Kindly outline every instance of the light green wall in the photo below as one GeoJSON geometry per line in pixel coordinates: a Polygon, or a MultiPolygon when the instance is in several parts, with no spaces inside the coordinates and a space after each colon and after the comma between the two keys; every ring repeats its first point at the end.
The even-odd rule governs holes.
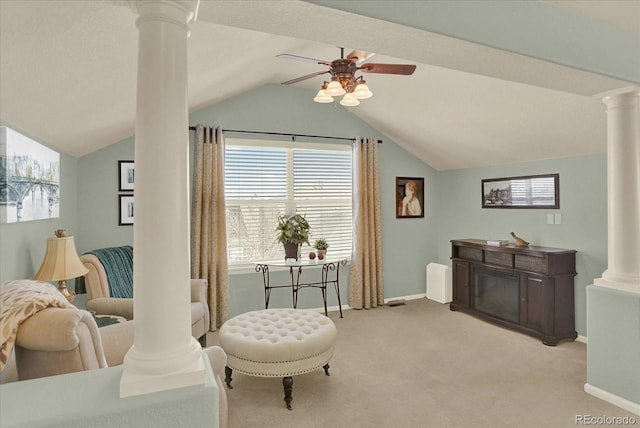
{"type": "Polygon", "coordinates": [[[587,289],[587,298],[589,317],[588,325],[589,331],[589,345],[587,349],[587,384],[584,389],[593,394],[609,400],[608,393],[629,401],[629,403],[615,403],[639,415],[640,409],[640,294],[591,285],[587,289]]]}
{"type": "Polygon", "coordinates": [[[578,274],[575,278],[576,328],[579,335],[587,336],[586,325],[586,296],[585,287],[601,276],[607,265],[607,237],[606,154],[531,162],[491,167],[438,172],[438,257],[441,262],[447,262],[451,251],[449,241],[456,238],[509,239],[511,230],[534,245],[572,249],[577,250],[576,267],[578,274]],[[481,209],[481,179],[538,174],[560,173],[560,210],[535,209],[481,209]],[[561,213],[562,224],[547,225],[547,213],[561,213]]]}
{"type": "MultiPolygon", "coordinates": [[[[576,310],[576,327],[578,334],[586,336],[586,287],[606,269],[607,258],[606,217],[606,154],[461,170],[435,171],[340,106],[323,105],[312,102],[313,91],[298,88],[267,85],[191,114],[190,123],[235,129],[351,137],[357,135],[381,138],[385,141],[380,147],[380,163],[383,235],[383,268],[386,299],[425,293],[425,265],[431,261],[450,265],[450,240],[456,238],[508,238],[511,230],[537,245],[577,249],[577,276],[575,282],[576,310]],[[560,173],[560,210],[506,210],[481,208],[480,179],[535,174],[560,173]],[[395,176],[425,177],[425,219],[395,219],[395,176]],[[547,213],[562,213],[562,225],[547,225],[547,213]]],[[[30,277],[38,268],[44,252],[46,238],[58,227],[65,227],[74,233],[79,253],[96,248],[133,243],[133,227],[118,226],[118,160],[133,159],[134,140],[128,139],[83,157],[79,161],[62,154],[62,219],[2,226],[2,280],[30,277]],[[75,190],[77,176],[77,195],[68,193],[75,190]],[[16,246],[18,251],[8,251],[16,246]]],[[[261,278],[257,272],[231,275],[231,315],[261,308],[263,304],[261,278]]],[[[306,289],[300,296],[300,308],[319,307],[319,291],[306,289]]],[[[290,306],[290,293],[277,289],[272,296],[272,307],[290,306]]],[[[344,304],[348,295],[348,268],[341,271],[341,293],[344,304]]],[[[336,306],[335,293],[329,291],[329,305],[336,306]]],[[[275,275],[274,281],[287,281],[283,275],[275,275]]]]}
{"type": "Polygon", "coordinates": [[[79,254],[98,248],[131,244],[133,243],[133,226],[118,226],[119,207],[119,194],[132,194],[128,192],[118,192],[118,160],[134,160],[134,138],[130,137],[122,141],[87,155],[80,159],[78,171],[79,182],[78,186],[79,202],[78,235],[76,239],[76,244],[79,254]]]}
{"type": "Polygon", "coordinates": [[[36,427],[71,428],[204,427],[217,428],[219,419],[219,390],[207,356],[202,353],[203,363],[206,371],[204,384],[200,385],[190,386],[164,391],[120,398],[120,387],[123,365],[96,370],[82,371],[55,376],[51,376],[0,385],[0,426],[4,428],[32,428],[36,427]]]}
{"type": "MultiPolygon", "coordinates": [[[[45,253],[47,238],[54,236],[54,229],[66,229],[69,234],[77,237],[78,229],[77,223],[78,207],[78,159],[64,153],[60,153],[60,214],[59,218],[7,224],[0,224],[0,283],[14,279],[32,278],[41,265],[45,253]]],[[[57,151],[52,147],[8,123],[2,122],[2,124],[22,133],[37,142],[57,151]]]]}
{"type": "MultiPolygon", "coordinates": [[[[218,125],[228,129],[251,130],[345,137],[358,136],[380,138],[385,141],[379,148],[379,159],[383,236],[383,270],[386,298],[416,294],[425,292],[425,264],[436,259],[435,248],[429,244],[435,235],[434,207],[429,204],[435,193],[435,171],[340,106],[319,104],[312,101],[315,91],[290,87],[268,85],[202,110],[191,115],[191,124],[218,125]],[[425,178],[426,215],[424,219],[407,219],[399,220],[395,218],[395,176],[412,176],[425,178]]],[[[232,314],[258,309],[264,306],[260,275],[254,272],[248,274],[232,275],[230,279],[232,314]]],[[[305,290],[299,294],[299,308],[320,307],[319,290],[305,290]]],[[[269,307],[287,307],[291,305],[291,294],[284,290],[275,290],[269,307]]],[[[341,289],[342,303],[347,304],[348,288],[348,268],[341,272],[341,289]]],[[[283,274],[274,276],[271,280],[280,283],[288,280],[283,274]]],[[[334,292],[329,291],[329,305],[337,305],[334,292]]]]}
{"type": "MultiPolygon", "coordinates": [[[[432,244],[435,238],[435,206],[430,202],[435,200],[436,172],[432,169],[340,106],[318,104],[311,101],[315,91],[276,85],[267,85],[191,114],[190,125],[200,124],[233,129],[348,137],[360,136],[380,138],[386,141],[380,146],[380,164],[383,228],[383,255],[385,294],[386,298],[425,293],[425,264],[436,260],[436,248],[432,244]],[[425,219],[399,219],[395,218],[395,176],[425,177],[425,219]]],[[[79,172],[81,179],[79,187],[79,218],[80,232],[76,238],[79,253],[106,246],[132,244],[132,228],[117,225],[117,160],[133,159],[134,147],[133,137],[121,142],[81,158],[79,172]]],[[[253,273],[232,275],[230,279],[231,315],[262,308],[264,304],[260,275],[253,273]]],[[[319,290],[306,290],[299,296],[299,308],[320,307],[319,290]]],[[[270,307],[288,307],[291,303],[291,294],[282,290],[278,290],[273,293],[270,307]]],[[[347,304],[348,288],[348,268],[341,271],[341,287],[342,303],[347,304]]],[[[329,305],[337,305],[334,292],[329,292],[329,305]]],[[[288,280],[283,275],[277,275],[272,279],[279,282],[288,280]]]]}

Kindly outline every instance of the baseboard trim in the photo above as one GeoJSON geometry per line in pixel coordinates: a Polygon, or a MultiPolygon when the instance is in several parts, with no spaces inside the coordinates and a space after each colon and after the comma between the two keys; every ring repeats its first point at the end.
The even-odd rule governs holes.
{"type": "MultiPolygon", "coordinates": [[[[340,308],[338,305],[334,305],[336,306],[328,306],[327,308],[327,312],[338,312],[340,308]]],[[[324,307],[319,307],[315,308],[312,308],[306,309],[315,312],[319,312],[323,314],[324,314],[324,307]]],[[[342,309],[343,311],[351,309],[351,307],[347,305],[342,305],[342,309]]]]}
{"type": "Polygon", "coordinates": [[[391,301],[404,300],[414,300],[424,298],[426,298],[426,293],[421,293],[423,294],[418,294],[405,296],[401,296],[390,298],[384,299],[384,303],[386,304],[391,301]]]}
{"type": "MultiPolygon", "coordinates": [[[[426,298],[426,293],[422,293],[420,294],[401,296],[384,299],[384,303],[386,304],[390,301],[395,300],[415,300],[423,298],[426,298]]],[[[339,306],[335,305],[336,306],[328,306],[327,309],[328,312],[334,312],[339,311],[339,306]]],[[[311,311],[324,313],[324,307],[318,307],[316,308],[310,308],[311,311]]],[[[342,311],[353,309],[348,305],[342,305],[342,311]]]]}
{"type": "Polygon", "coordinates": [[[624,398],[618,396],[609,392],[585,383],[584,388],[585,392],[595,397],[628,411],[637,415],[640,415],[640,404],[632,402],[624,398]]]}
{"type": "Polygon", "coordinates": [[[586,336],[578,335],[576,339],[574,339],[578,342],[585,343],[583,344],[588,344],[588,338],[586,336]]]}

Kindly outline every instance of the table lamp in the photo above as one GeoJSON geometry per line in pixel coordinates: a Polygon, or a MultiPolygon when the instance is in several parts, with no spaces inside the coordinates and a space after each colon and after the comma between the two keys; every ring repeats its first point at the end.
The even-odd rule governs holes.
{"type": "Polygon", "coordinates": [[[69,302],[73,301],[76,293],[70,293],[67,288],[66,284],[67,280],[85,275],[88,271],[78,257],[74,242],[73,236],[67,236],[65,229],[55,230],[55,236],[47,239],[47,248],[43,262],[39,270],[35,275],[33,279],[43,281],[58,281],[58,290],[66,297],[69,302]]]}

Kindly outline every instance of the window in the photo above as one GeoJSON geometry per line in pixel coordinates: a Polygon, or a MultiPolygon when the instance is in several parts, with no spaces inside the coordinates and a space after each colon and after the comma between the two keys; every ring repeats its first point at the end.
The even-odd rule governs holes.
{"type": "Polygon", "coordinates": [[[283,142],[263,140],[227,139],[225,153],[225,186],[228,258],[230,267],[259,261],[278,260],[284,257],[283,245],[277,242],[275,229],[280,215],[297,213],[305,215],[311,226],[310,246],[303,244],[302,255],[310,252],[315,239],[324,238],[330,243],[329,255],[350,257],[352,244],[352,157],[351,146],[346,144],[320,144],[304,142],[283,142]]]}

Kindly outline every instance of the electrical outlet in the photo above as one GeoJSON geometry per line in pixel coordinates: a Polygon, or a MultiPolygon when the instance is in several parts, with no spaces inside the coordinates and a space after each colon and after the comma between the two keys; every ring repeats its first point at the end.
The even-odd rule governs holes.
{"type": "Polygon", "coordinates": [[[552,214],[547,214],[547,224],[551,225],[554,224],[554,215],[552,214]]]}
{"type": "Polygon", "coordinates": [[[555,215],[554,213],[555,223],[556,224],[562,224],[562,217],[560,213],[556,213],[555,215]]]}

